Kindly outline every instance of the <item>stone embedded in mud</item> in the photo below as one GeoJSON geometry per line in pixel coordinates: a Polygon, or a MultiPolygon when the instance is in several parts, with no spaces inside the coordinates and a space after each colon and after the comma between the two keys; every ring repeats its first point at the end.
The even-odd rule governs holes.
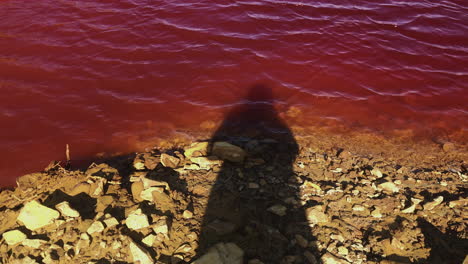
{"type": "Polygon", "coordinates": [[[243,258],[244,252],[236,244],[232,243],[222,243],[222,242],[215,245],[209,249],[207,253],[192,263],[193,264],[239,264],[243,263],[243,258]]]}
{"type": "Polygon", "coordinates": [[[55,210],[42,205],[36,201],[31,201],[26,203],[20,211],[17,221],[22,224],[28,229],[33,231],[53,223],[53,221],[57,219],[60,215],[58,211],[55,210]]]}
{"type": "Polygon", "coordinates": [[[69,202],[65,201],[63,201],[55,206],[55,208],[63,215],[61,216],[75,218],[80,216],[79,212],[74,209],[70,207],[69,202]]]}
{"type": "Polygon", "coordinates": [[[136,230],[148,227],[149,226],[148,217],[144,214],[142,213],[141,209],[137,209],[128,216],[126,220],[126,225],[129,229],[136,230]]]}
{"type": "Polygon", "coordinates": [[[444,198],[443,196],[438,196],[438,197],[433,200],[433,201],[425,203],[423,206],[424,210],[429,210],[429,211],[434,209],[435,207],[439,205],[443,202],[444,198]]]}
{"type": "Polygon", "coordinates": [[[246,152],[241,148],[227,142],[216,142],[213,144],[212,155],[216,156],[221,159],[239,163],[244,161],[244,160],[246,156],[246,152]]]}
{"type": "Polygon", "coordinates": [[[324,209],[321,205],[317,205],[306,209],[306,217],[309,223],[313,225],[318,224],[325,223],[329,221],[329,220],[328,216],[324,213],[324,209]]]}
{"type": "Polygon", "coordinates": [[[24,233],[18,230],[12,230],[4,233],[2,235],[5,240],[6,243],[11,246],[23,242],[27,237],[24,233]]]}
{"type": "Polygon", "coordinates": [[[91,235],[92,234],[96,233],[100,233],[104,230],[104,226],[101,221],[96,221],[92,223],[87,230],[87,233],[91,235]]]}
{"type": "Polygon", "coordinates": [[[177,168],[180,162],[180,159],[178,158],[165,153],[163,153],[162,155],[161,153],[161,158],[160,160],[163,166],[166,167],[173,168],[173,169],[177,168]]]}
{"type": "Polygon", "coordinates": [[[286,214],[287,208],[284,206],[280,204],[277,204],[272,206],[267,209],[268,211],[280,216],[285,216],[286,214]]]}
{"type": "Polygon", "coordinates": [[[327,252],[321,258],[322,263],[325,264],[348,264],[349,262],[343,259],[341,259],[337,257],[332,254],[327,252]]]}
{"type": "Polygon", "coordinates": [[[133,263],[146,264],[153,264],[154,262],[151,257],[151,256],[148,251],[147,251],[140,246],[135,243],[134,241],[130,240],[129,247],[129,249],[133,259],[133,263]]]}

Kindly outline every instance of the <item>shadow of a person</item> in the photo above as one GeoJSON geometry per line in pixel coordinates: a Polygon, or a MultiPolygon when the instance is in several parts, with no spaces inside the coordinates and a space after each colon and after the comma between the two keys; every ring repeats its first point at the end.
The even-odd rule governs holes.
{"type": "Polygon", "coordinates": [[[214,184],[211,190],[202,224],[197,256],[203,255],[210,247],[219,242],[233,242],[244,251],[244,260],[258,259],[265,263],[308,263],[303,254],[305,249],[313,238],[302,207],[300,203],[299,177],[293,172],[293,165],[299,150],[298,145],[293,136],[292,132],[280,118],[274,107],[274,99],[271,88],[261,85],[255,85],[250,89],[245,100],[230,111],[221,125],[210,140],[211,147],[216,142],[226,142],[239,147],[246,151],[247,156],[242,163],[224,161],[214,184]]]}

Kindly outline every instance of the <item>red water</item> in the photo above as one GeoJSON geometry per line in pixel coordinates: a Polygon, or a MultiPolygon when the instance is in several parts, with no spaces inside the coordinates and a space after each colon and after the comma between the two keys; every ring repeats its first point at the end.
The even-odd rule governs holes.
{"type": "Polygon", "coordinates": [[[270,86],[276,95],[278,108],[291,126],[342,126],[382,133],[405,130],[414,136],[462,141],[467,138],[468,94],[468,6],[467,0],[435,1],[296,1],[256,0],[235,1],[193,1],[93,0],[89,1],[49,0],[0,0],[0,185],[11,185],[18,175],[43,169],[51,160],[64,160],[65,143],[71,146],[72,159],[90,158],[100,152],[111,153],[136,151],[158,138],[209,127],[208,121],[219,122],[230,106],[241,102],[250,86],[258,83],[270,86]]]}

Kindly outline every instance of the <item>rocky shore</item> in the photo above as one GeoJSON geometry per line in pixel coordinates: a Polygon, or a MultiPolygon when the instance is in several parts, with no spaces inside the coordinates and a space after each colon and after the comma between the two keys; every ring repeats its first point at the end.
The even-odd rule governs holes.
{"type": "MultiPolygon", "coordinates": [[[[300,147],[289,175],[284,175],[283,164],[272,147],[277,143],[274,139],[248,140],[232,143],[224,142],[200,142],[113,158],[104,163],[93,164],[85,170],[68,170],[56,163],[51,163],[43,172],[26,175],[17,180],[18,187],[12,190],[7,189],[0,191],[0,263],[193,263],[197,264],[218,263],[266,263],[318,263],[331,264],[362,263],[468,263],[467,192],[467,166],[463,159],[465,153],[453,154],[448,162],[434,154],[430,160],[425,153],[413,159],[388,158],[384,155],[359,153],[351,149],[299,142],[300,147]],[[208,206],[217,213],[215,218],[204,218],[208,206]],[[294,212],[304,212],[305,222],[297,222],[294,212]],[[205,231],[211,238],[202,246],[201,236],[205,231]],[[215,188],[222,191],[218,196],[209,197],[215,188]],[[261,222],[246,216],[252,211],[261,222]],[[225,173],[228,177],[218,178],[219,173],[225,173]]],[[[443,145],[440,150],[442,156],[453,150],[452,145],[443,145]]]]}

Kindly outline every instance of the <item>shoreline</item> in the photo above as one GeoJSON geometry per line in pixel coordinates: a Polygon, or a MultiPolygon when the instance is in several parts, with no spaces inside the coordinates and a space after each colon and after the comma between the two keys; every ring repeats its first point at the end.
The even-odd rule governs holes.
{"type": "MultiPolygon", "coordinates": [[[[202,256],[206,259],[219,257],[220,252],[236,263],[347,263],[461,263],[467,253],[467,224],[463,219],[467,206],[467,179],[466,151],[453,144],[402,145],[374,135],[351,134],[345,139],[337,135],[324,136],[320,133],[296,136],[299,152],[292,166],[294,174],[283,179],[271,173],[283,165],[267,158],[275,153],[267,150],[273,143],[261,139],[253,150],[248,143],[255,139],[235,143],[247,154],[243,163],[232,162],[222,157],[213,157],[211,151],[193,139],[160,142],[160,147],[150,151],[110,158],[106,163],[95,164],[84,170],[66,170],[58,165],[49,167],[47,171],[26,175],[18,179],[19,186],[13,189],[4,189],[0,192],[1,224],[0,258],[8,263],[27,256],[45,263],[80,262],[98,260],[134,262],[138,259],[144,263],[190,263],[202,256]],[[227,168],[235,172],[221,187],[226,189],[227,196],[219,200],[219,210],[234,205],[243,213],[245,196],[261,209],[260,215],[273,221],[267,229],[279,231],[284,248],[273,251],[254,237],[261,235],[264,225],[260,225],[258,232],[249,233],[249,225],[228,212],[215,223],[204,223],[210,191],[219,174],[227,168]],[[57,213],[44,226],[31,230],[26,221],[18,218],[33,200],[57,213]],[[305,210],[311,234],[303,234],[304,230],[285,230],[281,223],[290,223],[296,210],[305,210]],[[202,252],[198,250],[203,225],[214,226],[220,243],[205,245],[202,252]],[[57,206],[63,203],[79,214],[67,212],[57,206]],[[251,235],[253,240],[246,245],[242,242],[251,235]],[[293,189],[300,191],[286,194],[293,189]]],[[[227,151],[239,151],[234,148],[227,151]]]]}

